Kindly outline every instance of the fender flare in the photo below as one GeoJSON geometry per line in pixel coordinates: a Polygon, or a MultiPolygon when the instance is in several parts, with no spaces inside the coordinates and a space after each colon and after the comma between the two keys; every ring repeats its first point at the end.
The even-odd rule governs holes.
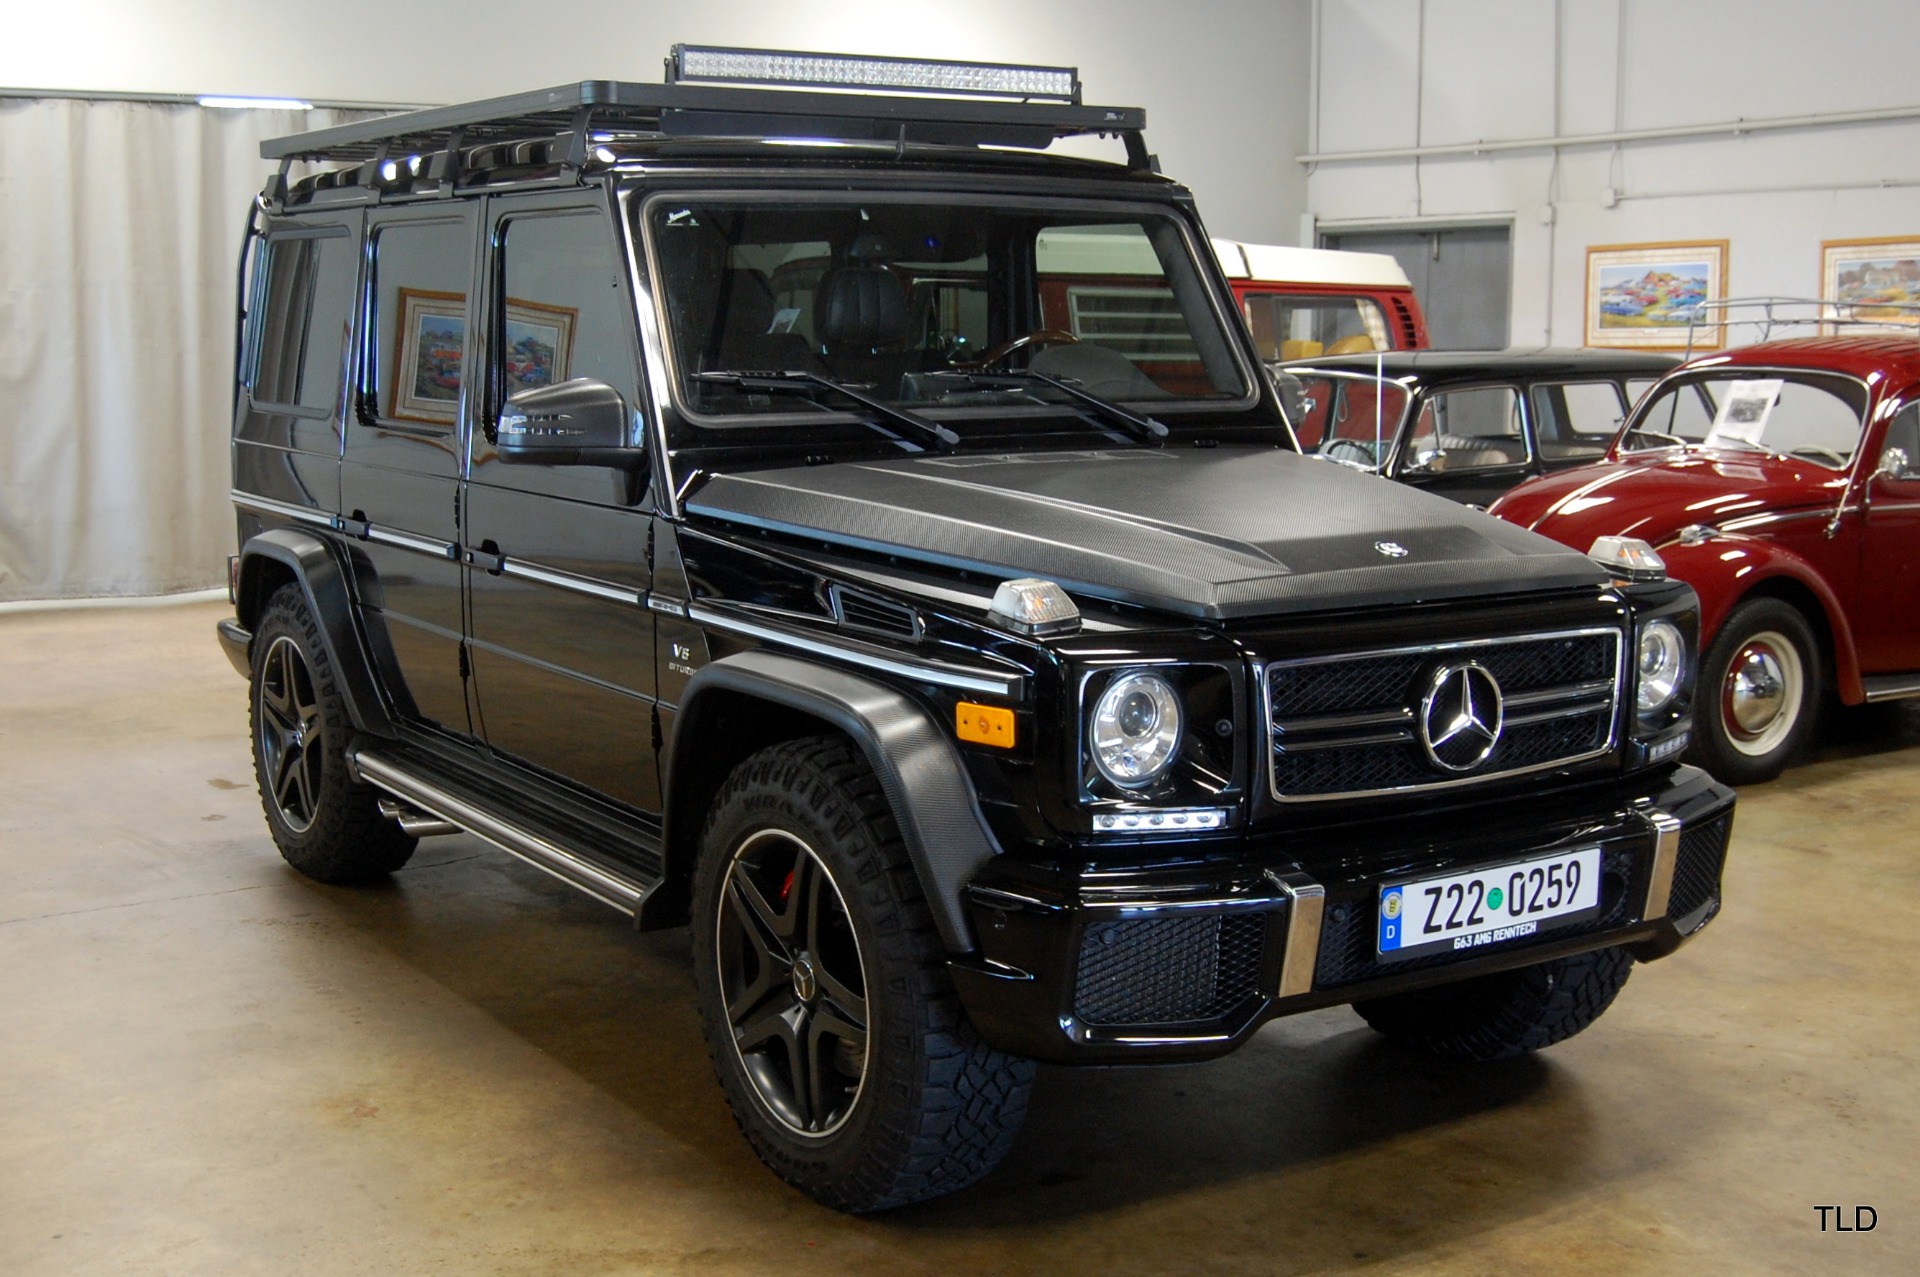
{"type": "Polygon", "coordinates": [[[980,810],[973,785],[956,747],[919,705],[892,687],[835,668],[755,649],[729,656],[705,666],[687,684],[668,744],[665,827],[670,844],[679,822],[704,820],[705,813],[679,811],[672,778],[681,771],[682,755],[698,738],[703,696],[722,689],[766,701],[818,718],[843,732],[860,748],[879,781],[892,810],[944,944],[953,953],[972,952],[978,947],[961,899],[964,886],[1000,849],[980,810]]]}
{"type": "Polygon", "coordinates": [[[1694,546],[1673,542],[1658,547],[1671,576],[1693,585],[1701,600],[1702,650],[1711,645],[1731,611],[1758,588],[1771,581],[1786,580],[1805,590],[1817,602],[1832,640],[1835,688],[1843,702],[1857,704],[1865,697],[1854,641],[1846,612],[1823,578],[1800,558],[1773,541],[1724,532],[1694,546]],[[1736,565],[1722,557],[1733,546],[1747,553],[1736,565]]]}
{"type": "Polygon", "coordinates": [[[240,550],[238,612],[250,623],[263,605],[257,571],[249,571],[250,560],[268,559],[288,568],[299,585],[318,624],[326,654],[356,730],[392,738],[398,733],[374,678],[372,661],[353,619],[354,609],[347,573],[337,551],[327,539],[313,533],[289,528],[273,528],[251,537],[240,550]]]}

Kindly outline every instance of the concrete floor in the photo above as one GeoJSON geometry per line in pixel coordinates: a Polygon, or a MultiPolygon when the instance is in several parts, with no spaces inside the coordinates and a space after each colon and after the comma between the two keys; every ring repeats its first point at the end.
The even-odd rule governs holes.
{"type": "Polygon", "coordinates": [[[814,1206],[763,1171],[731,1125],[695,1029],[684,932],[638,935],[619,916],[468,838],[431,840],[389,887],[340,891],[288,871],[267,838],[248,767],[243,687],[214,645],[221,604],[161,609],[0,615],[0,1273],[773,1273],[1084,1273],[1913,1272],[1920,1268],[1920,858],[1913,827],[1920,781],[1920,713],[1846,715],[1817,759],[1743,796],[1723,918],[1673,960],[1641,968],[1603,1023],[1539,1057],[1487,1069],[1439,1067],[1387,1048],[1344,1009],[1278,1022],[1226,1061],[1170,1070],[1043,1071],[1022,1143],[998,1175],[958,1196],[877,1219],[846,1219],[814,1206]],[[1822,1233],[1817,1205],[1874,1206],[1874,1232],[1822,1233]]]}

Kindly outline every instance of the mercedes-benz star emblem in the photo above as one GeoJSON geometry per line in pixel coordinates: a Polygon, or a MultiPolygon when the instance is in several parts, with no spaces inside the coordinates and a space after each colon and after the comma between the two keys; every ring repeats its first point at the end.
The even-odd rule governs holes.
{"type": "Polygon", "coordinates": [[[1404,545],[1393,541],[1375,541],[1374,548],[1381,554],[1390,558],[1398,558],[1407,556],[1409,551],[1404,545]]]}
{"type": "Polygon", "coordinates": [[[1483,763],[1497,746],[1503,727],[1504,705],[1499,683],[1489,671],[1475,662],[1443,666],[1436,670],[1420,708],[1420,737],[1430,759],[1442,769],[1457,772],[1469,771],[1483,763]]]}

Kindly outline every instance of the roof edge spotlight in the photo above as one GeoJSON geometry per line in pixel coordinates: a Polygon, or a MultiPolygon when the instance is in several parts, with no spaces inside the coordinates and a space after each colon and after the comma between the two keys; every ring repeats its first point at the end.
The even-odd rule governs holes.
{"type": "Polygon", "coordinates": [[[868,90],[906,90],[940,94],[1055,100],[1077,104],[1082,100],[1078,68],[879,57],[860,55],[731,48],[675,44],[665,66],[667,83],[700,82],[868,90]]]}

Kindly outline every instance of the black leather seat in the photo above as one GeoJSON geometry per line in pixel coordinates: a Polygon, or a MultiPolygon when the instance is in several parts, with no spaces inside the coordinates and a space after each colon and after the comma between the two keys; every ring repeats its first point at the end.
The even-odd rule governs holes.
{"type": "Polygon", "coordinates": [[[910,319],[906,294],[898,278],[884,266],[857,261],[824,273],[816,289],[814,325],[832,375],[840,379],[874,384],[885,394],[893,394],[908,363],[902,349],[909,335],[910,319]]]}

